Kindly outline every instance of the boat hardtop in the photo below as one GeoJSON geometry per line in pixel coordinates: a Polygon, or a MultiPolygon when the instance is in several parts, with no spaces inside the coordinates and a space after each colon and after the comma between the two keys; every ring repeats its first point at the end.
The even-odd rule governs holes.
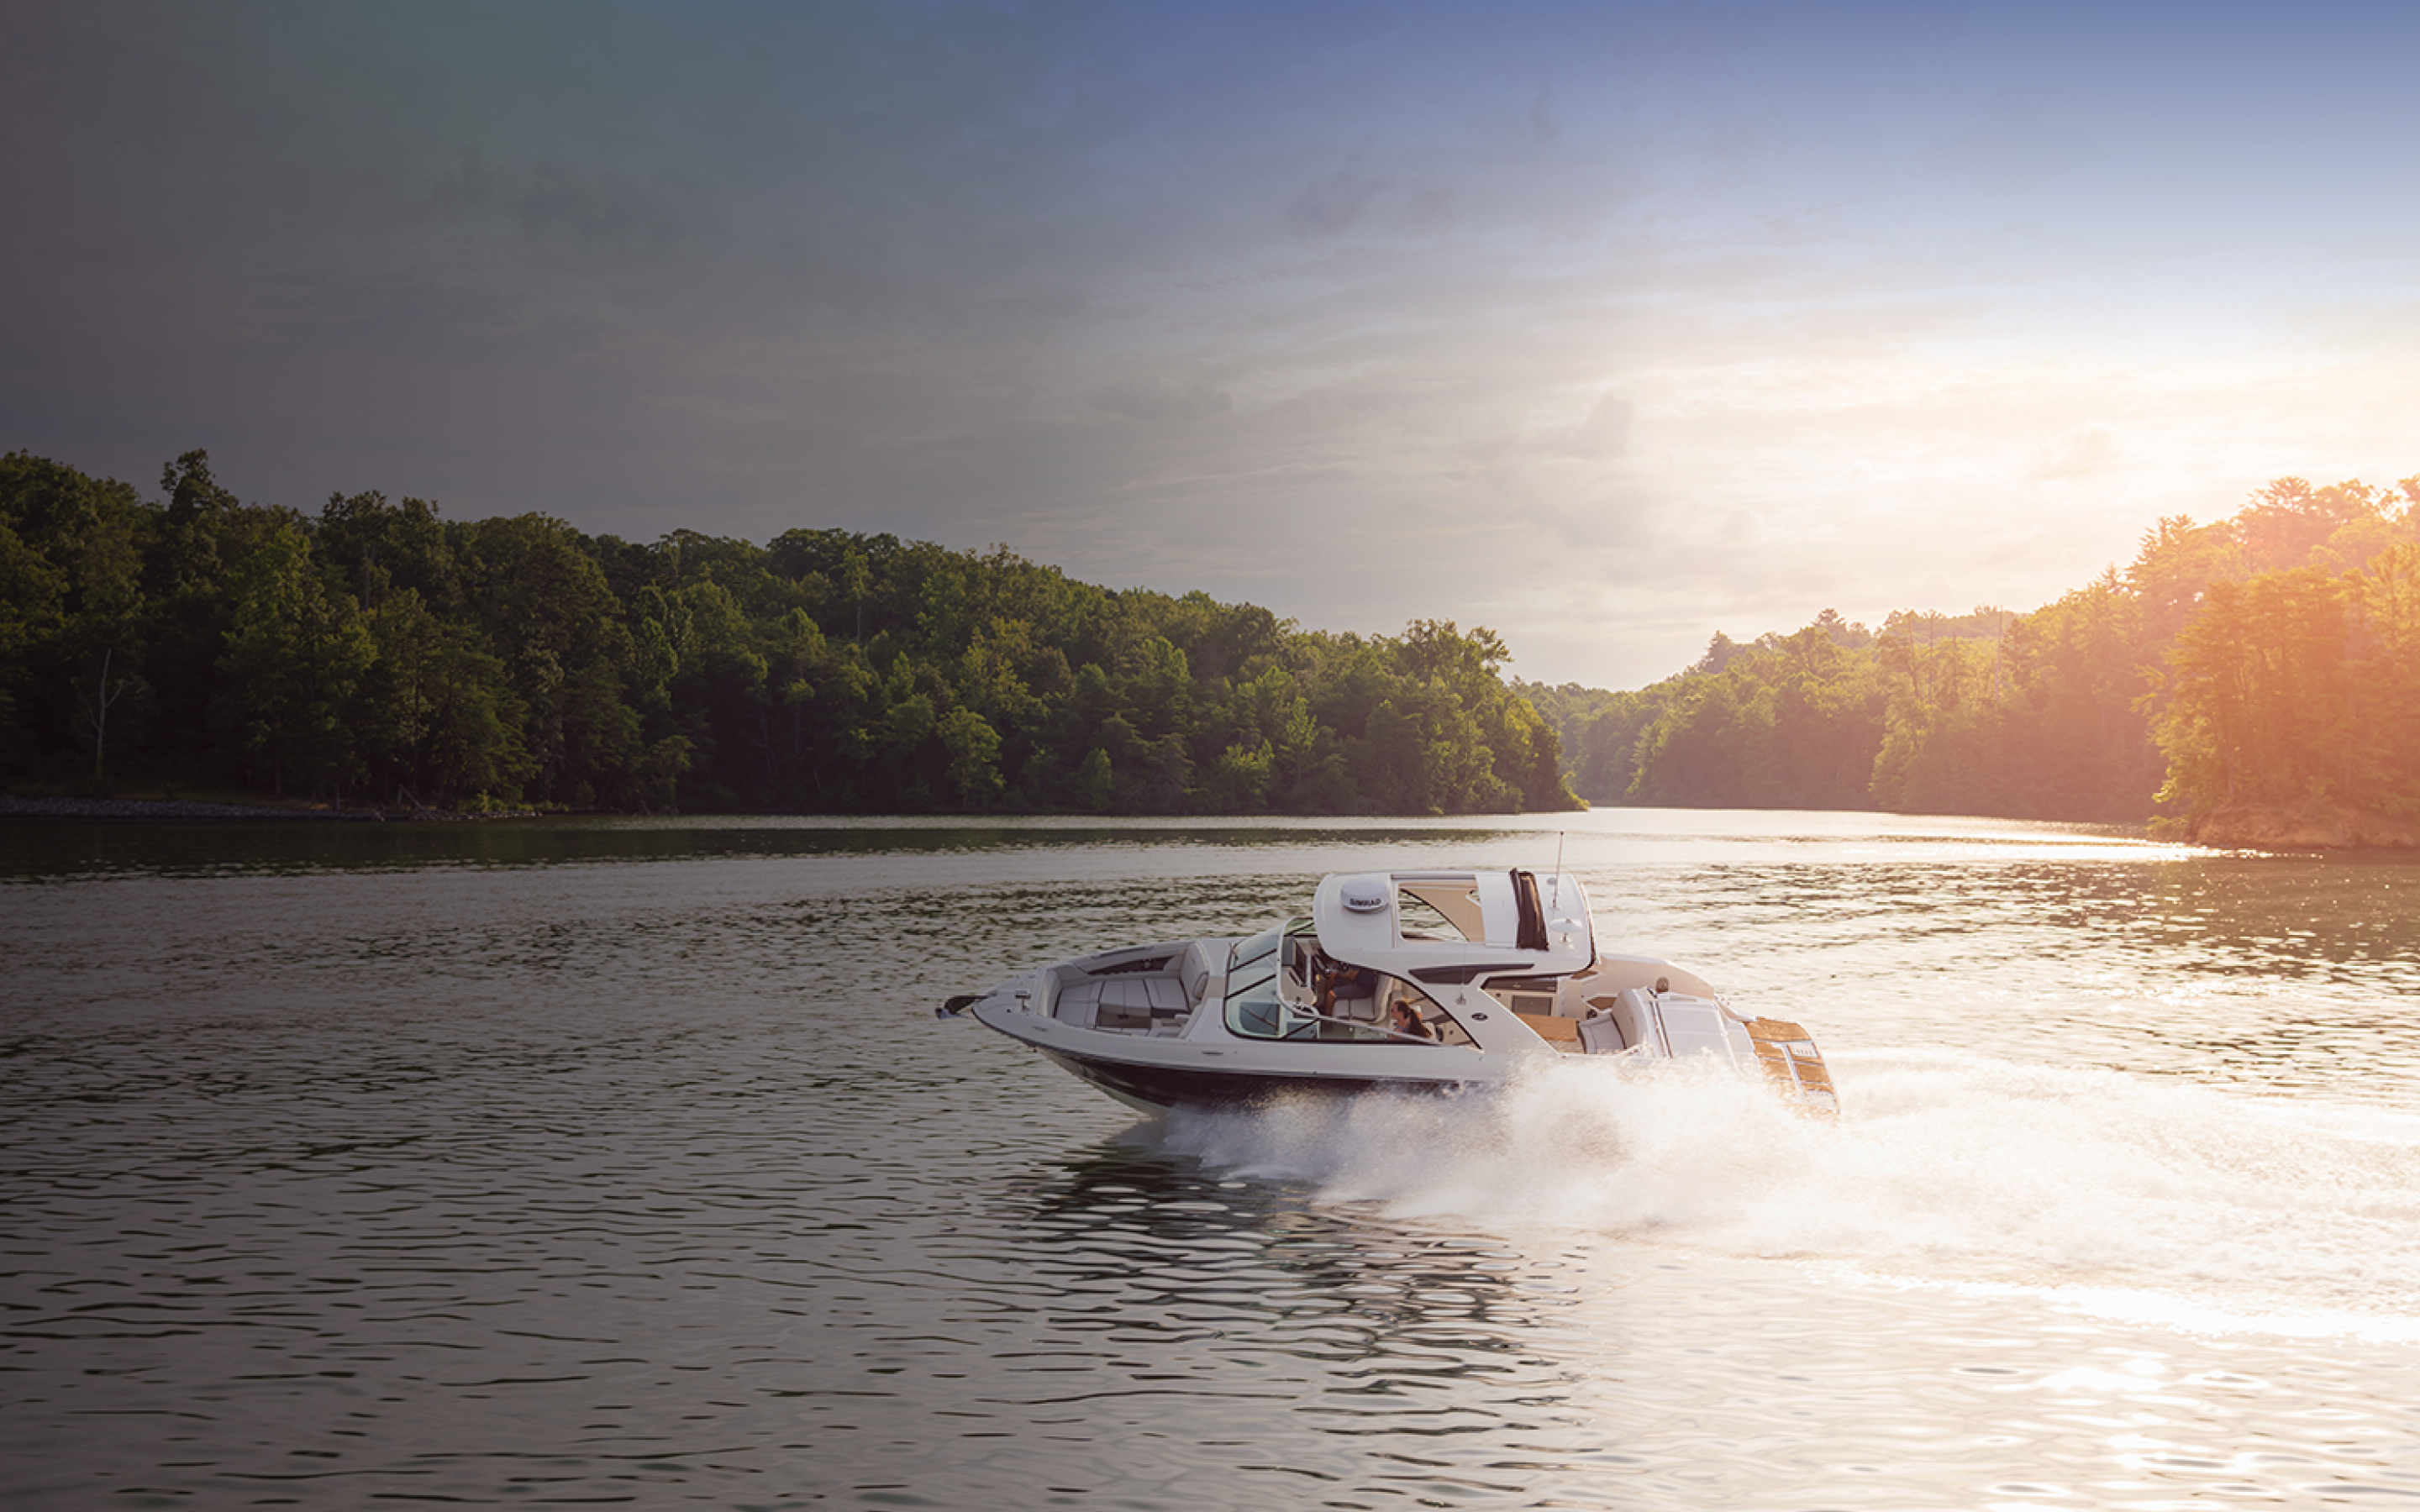
{"type": "Polygon", "coordinates": [[[1020,972],[986,994],[951,999],[941,1012],[966,1015],[1027,1045],[1128,1104],[1148,1110],[1255,1102],[1295,1091],[1461,1090],[1500,1083],[1558,1054],[1616,1057],[1633,1065],[1712,1056],[1761,1074],[1819,1111],[1838,1108],[1827,1072],[1807,1032],[1795,1024],[1738,1014],[1700,978],[1656,957],[1601,951],[1586,890],[1575,875],[1512,869],[1331,873],[1317,885],[1309,914],[1282,919],[1248,937],[1215,936],[1112,949],[1020,972]]]}

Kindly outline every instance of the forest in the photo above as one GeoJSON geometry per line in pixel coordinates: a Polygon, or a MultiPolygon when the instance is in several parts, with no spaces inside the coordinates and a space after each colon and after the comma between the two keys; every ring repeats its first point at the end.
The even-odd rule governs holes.
{"type": "Polygon", "coordinates": [[[492,810],[1439,814],[1572,809],[1555,731],[1502,677],[1508,650],[1489,630],[1416,619],[1395,637],[1305,632],[1255,606],[1086,585],[1000,548],[984,554],[834,530],[792,529],[762,546],[680,531],[648,545],[584,533],[542,514],[457,522],[422,499],[333,495],[317,515],[240,501],[194,450],[164,468],[158,498],[22,452],[0,458],[0,780],[21,794],[239,791],[411,810],[492,810]]]}
{"type": "Polygon", "coordinates": [[[232,789],[412,809],[660,811],[1450,814],[1572,809],[1580,800],[1660,806],[1845,809],[2142,823],[2190,835],[2226,810],[2325,809],[2420,819],[2420,476],[2388,489],[2277,478],[2225,520],[2159,519],[2130,563],[2032,612],[1897,610],[1876,630],[1827,611],[1801,629],[1740,642],[1719,633],[1691,668],[1630,692],[1507,680],[1508,649],[1490,630],[1415,619],[1396,637],[1307,631],[1260,607],[1084,584],[1001,547],[980,553],[836,530],[793,529],[762,545],[679,531],[648,545],[587,534],[543,514],[456,522],[422,499],[333,495],[317,515],[239,501],[196,450],[164,468],[158,498],[19,452],[0,459],[0,779],[20,793],[232,789]]]}
{"type": "Polygon", "coordinates": [[[2323,487],[2288,476],[2259,488],[2233,517],[2206,525],[2180,516],[2158,520],[2131,563],[2026,614],[1987,607],[1961,616],[1903,609],[1873,630],[1827,611],[1803,629],[1739,643],[1719,633],[1692,668],[1635,692],[1515,684],[1559,728],[1574,789],[1593,801],[1681,806],[1842,809],[2134,823],[2157,816],[2167,832],[2197,836],[2211,815],[2237,809],[2354,810],[2394,817],[2420,816],[2420,476],[2383,490],[2351,481],[2323,487]]]}

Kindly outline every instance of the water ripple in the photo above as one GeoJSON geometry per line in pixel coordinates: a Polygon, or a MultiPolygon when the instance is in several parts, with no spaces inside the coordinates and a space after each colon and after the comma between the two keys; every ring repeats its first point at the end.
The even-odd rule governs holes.
{"type": "Polygon", "coordinates": [[[1710,1085],[1606,1086],[1579,1065],[1478,1119],[1391,1104],[1145,1126],[999,1038],[929,1018],[933,1000],[1104,940],[1242,929],[1296,903],[1304,872],[1533,851],[1550,833],[1466,826],[992,827],[548,831],[498,851],[486,838],[140,843],[124,833],[9,872],[0,962],[0,1410],[11,1444],[0,1497],[25,1508],[382,1501],[861,1505],[1924,1507],[2412,1501],[2412,1273],[2420,1273],[2420,1136],[2405,1114],[2420,1047],[2399,1006],[2420,983],[2412,868],[2362,860],[2193,856],[2060,829],[1858,833],[1765,820],[1571,841],[1608,926],[1708,969],[1744,1002],[1805,1019],[1834,1051],[1851,1116],[1818,1126],[1710,1085]]]}

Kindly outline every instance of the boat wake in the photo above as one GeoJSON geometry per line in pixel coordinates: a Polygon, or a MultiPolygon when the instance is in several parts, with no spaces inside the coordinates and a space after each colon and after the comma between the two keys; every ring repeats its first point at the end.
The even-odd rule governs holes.
{"type": "Polygon", "coordinates": [[[1904,1051],[1835,1057],[1849,1113],[1838,1122],[1800,1116],[1741,1078],[1675,1067],[1643,1078],[1569,1059],[1495,1094],[1455,1101],[1409,1097],[1293,1103],[1250,1113],[1171,1114],[1161,1135],[1171,1149],[1242,1177],[1305,1181],[1323,1201],[1372,1204],[1396,1219],[1469,1221],[1496,1230],[1548,1227],[1701,1253],[1790,1260],[1874,1284],[2040,1293],[2082,1311],[2211,1329],[2420,1338],[2420,1118],[2378,1108],[2251,1097],[2223,1088],[2091,1069],[2020,1066],[1954,1052],[1904,1051]]]}

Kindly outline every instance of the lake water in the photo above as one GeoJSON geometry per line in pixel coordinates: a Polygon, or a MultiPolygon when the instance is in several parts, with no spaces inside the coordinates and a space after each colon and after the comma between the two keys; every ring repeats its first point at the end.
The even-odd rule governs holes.
{"type": "Polygon", "coordinates": [[[472,1505],[1091,1507],[2153,1508],[2420,1504],[2420,861],[2199,854],[2091,828],[1877,816],[1610,810],[1508,821],[928,824],[776,820],[274,827],[22,825],[0,828],[0,1502],[12,1508],[472,1505]],[[930,1009],[1029,964],[1118,943],[1250,929],[1300,905],[1319,872],[1419,865],[1555,866],[1588,881],[1604,941],[1694,966],[1742,1008],[1805,1022],[1827,1052],[1846,1114],[1817,1122],[1729,1079],[1621,1080],[1575,1061],[1491,1102],[1390,1101],[1145,1122],[1004,1039],[930,1009]]]}

